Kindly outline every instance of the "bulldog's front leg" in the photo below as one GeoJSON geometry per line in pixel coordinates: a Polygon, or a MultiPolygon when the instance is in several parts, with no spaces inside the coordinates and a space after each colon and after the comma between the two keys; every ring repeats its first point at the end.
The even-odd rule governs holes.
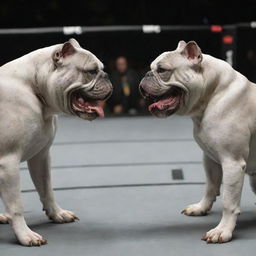
{"type": "Polygon", "coordinates": [[[217,227],[211,230],[204,235],[202,239],[210,243],[222,243],[230,241],[232,238],[232,234],[236,224],[237,217],[240,213],[240,206],[241,194],[243,185],[245,170],[246,166],[244,161],[229,161],[222,164],[223,176],[223,199],[222,197],[223,211],[222,218],[220,222],[217,227]]]}
{"type": "Polygon", "coordinates": [[[204,161],[204,168],[206,176],[206,188],[205,193],[201,201],[195,204],[190,205],[181,212],[185,214],[185,215],[192,216],[201,216],[206,215],[208,211],[212,208],[213,203],[220,192],[220,187],[222,179],[222,171],[221,166],[206,155],[204,153],[203,163],[204,161]]]}
{"type": "Polygon", "coordinates": [[[31,177],[35,186],[37,190],[44,209],[48,217],[52,220],[57,223],[64,223],[73,222],[79,218],[72,212],[67,210],[61,209],[55,202],[53,192],[51,181],[50,157],[48,148],[43,150],[31,159],[28,161],[28,165],[31,177]]]}
{"type": "Polygon", "coordinates": [[[6,208],[8,220],[15,233],[16,236],[21,244],[27,246],[39,246],[47,243],[46,239],[31,230],[27,225],[24,218],[23,213],[23,208],[20,193],[20,186],[19,165],[20,163],[18,157],[14,154],[2,157],[1,156],[0,163],[0,194],[6,208]]]}

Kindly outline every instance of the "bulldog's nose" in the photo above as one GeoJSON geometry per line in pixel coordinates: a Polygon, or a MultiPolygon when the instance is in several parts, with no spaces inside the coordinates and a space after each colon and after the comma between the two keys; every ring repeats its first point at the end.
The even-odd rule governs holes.
{"type": "Polygon", "coordinates": [[[102,76],[103,78],[108,79],[109,79],[109,77],[107,73],[105,71],[102,76]]]}
{"type": "Polygon", "coordinates": [[[145,75],[145,77],[149,77],[153,76],[153,72],[152,71],[148,71],[145,75]]]}
{"type": "Polygon", "coordinates": [[[153,72],[152,71],[148,71],[145,75],[143,79],[142,79],[140,83],[139,88],[141,95],[145,98],[150,98],[152,94],[152,88],[156,87],[155,83],[156,83],[153,72]]]}

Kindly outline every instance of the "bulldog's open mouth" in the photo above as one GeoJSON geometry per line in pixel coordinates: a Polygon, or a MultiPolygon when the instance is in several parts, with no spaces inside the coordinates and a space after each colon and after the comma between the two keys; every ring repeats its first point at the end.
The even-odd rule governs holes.
{"type": "Polygon", "coordinates": [[[145,91],[146,90],[142,91],[143,96],[151,102],[152,103],[148,106],[148,110],[153,114],[157,116],[161,116],[164,115],[164,116],[173,114],[174,113],[180,108],[183,103],[184,105],[185,92],[183,89],[177,86],[171,86],[170,90],[169,90],[165,93],[164,94],[159,96],[153,95],[145,91]]]}
{"type": "Polygon", "coordinates": [[[72,109],[78,116],[83,117],[86,115],[87,118],[90,119],[94,119],[98,117],[104,117],[104,108],[103,110],[104,104],[104,100],[91,99],[87,96],[83,94],[80,92],[74,92],[71,97],[71,107],[72,109]]]}

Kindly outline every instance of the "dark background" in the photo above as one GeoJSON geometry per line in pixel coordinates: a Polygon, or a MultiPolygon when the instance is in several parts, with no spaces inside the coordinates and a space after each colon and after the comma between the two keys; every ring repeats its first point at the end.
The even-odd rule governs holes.
{"type": "Polygon", "coordinates": [[[256,18],[256,0],[233,1],[217,0],[192,0],[188,1],[184,0],[155,1],[137,0],[138,1],[131,0],[127,1],[101,0],[68,1],[60,0],[42,1],[38,0],[0,0],[0,7],[1,27],[29,27],[52,26],[75,25],[122,25],[127,24],[131,25],[140,24],[181,24],[185,25],[200,24],[229,24],[255,20],[256,18]]]}
{"type": "MultiPolygon", "coordinates": [[[[88,26],[156,24],[163,25],[193,25],[234,24],[256,20],[256,1],[218,1],[214,0],[168,1],[148,1],[144,0],[116,1],[112,0],[108,1],[93,0],[83,1],[68,1],[54,0],[50,1],[10,0],[0,0],[0,28],[15,28],[65,26],[88,26]]],[[[141,32],[86,33],[75,37],[83,47],[92,51],[104,62],[107,70],[112,68],[114,59],[120,55],[125,55],[128,59],[131,66],[143,74],[153,59],[163,51],[174,49],[179,40],[196,40],[204,52],[221,58],[222,39],[221,34],[204,31],[186,30],[188,31],[163,32],[156,34],[145,34],[141,32]]],[[[61,33],[55,34],[15,35],[0,35],[0,64],[3,64],[26,53],[41,47],[63,42],[69,38],[61,33]]],[[[249,28],[239,28],[237,32],[237,63],[236,68],[244,74],[251,80],[256,82],[256,74],[255,54],[256,44],[256,30],[249,28]]]]}

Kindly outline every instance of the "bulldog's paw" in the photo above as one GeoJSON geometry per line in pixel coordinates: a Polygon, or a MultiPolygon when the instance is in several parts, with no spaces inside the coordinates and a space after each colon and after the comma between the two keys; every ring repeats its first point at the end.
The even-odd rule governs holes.
{"type": "Polygon", "coordinates": [[[231,233],[228,229],[217,227],[209,231],[205,234],[203,235],[202,240],[206,241],[208,243],[222,243],[229,242],[232,238],[232,231],[231,233]]]}
{"type": "Polygon", "coordinates": [[[210,209],[205,209],[207,208],[201,206],[201,204],[197,203],[199,204],[194,204],[190,205],[181,212],[181,213],[186,215],[189,216],[203,216],[207,215],[207,211],[210,209]]]}
{"type": "Polygon", "coordinates": [[[7,214],[0,214],[0,224],[8,224],[8,219],[7,214]]]}
{"type": "Polygon", "coordinates": [[[59,209],[60,210],[50,213],[52,214],[47,214],[49,218],[50,219],[54,221],[52,222],[59,223],[65,223],[74,222],[80,219],[72,212],[67,210],[59,209]]]}
{"type": "Polygon", "coordinates": [[[16,232],[16,235],[20,243],[25,246],[39,246],[47,244],[47,240],[40,235],[34,232],[28,228],[27,227],[26,231],[20,232],[18,235],[16,232]]]}

